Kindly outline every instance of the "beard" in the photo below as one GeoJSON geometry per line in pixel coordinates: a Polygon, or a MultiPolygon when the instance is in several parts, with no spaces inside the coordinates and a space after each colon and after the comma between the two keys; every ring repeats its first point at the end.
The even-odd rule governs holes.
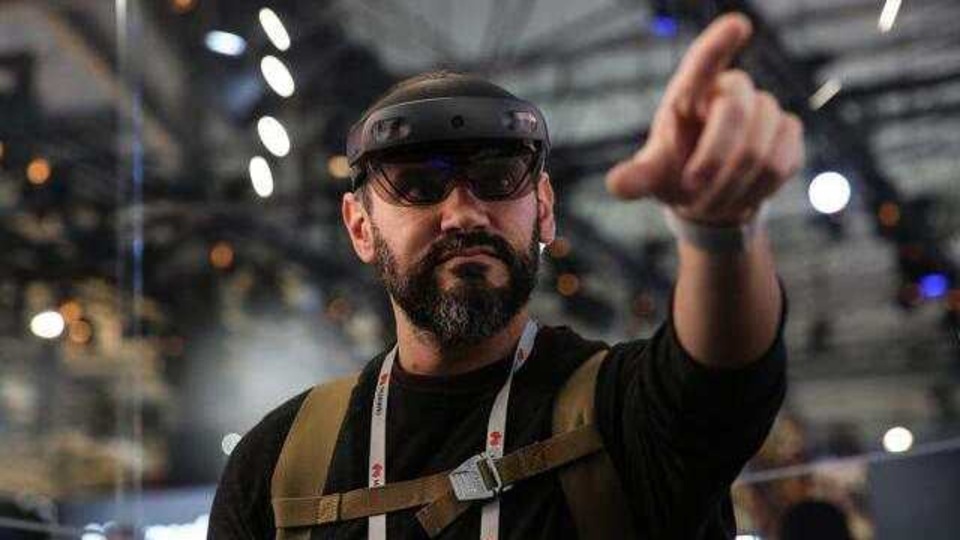
{"type": "Polygon", "coordinates": [[[381,280],[390,295],[417,328],[431,335],[440,347],[447,349],[473,345],[496,334],[504,328],[528,301],[535,287],[539,264],[539,230],[534,224],[530,245],[525,251],[516,251],[504,238],[482,231],[455,233],[441,238],[434,243],[420,260],[414,262],[405,273],[401,272],[395,256],[375,225],[373,231],[376,254],[375,264],[381,280]],[[488,247],[507,268],[508,280],[504,286],[492,286],[487,282],[488,265],[474,262],[461,263],[452,272],[457,278],[451,287],[444,289],[440,286],[439,268],[445,258],[469,248],[488,247]]]}

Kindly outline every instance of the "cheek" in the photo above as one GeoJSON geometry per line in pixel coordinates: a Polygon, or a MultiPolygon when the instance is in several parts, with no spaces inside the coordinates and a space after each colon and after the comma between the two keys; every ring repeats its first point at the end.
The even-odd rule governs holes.
{"type": "Polygon", "coordinates": [[[390,215],[376,221],[381,239],[391,251],[399,265],[406,268],[421,257],[431,242],[436,236],[436,232],[432,230],[428,222],[422,216],[412,215],[390,215]]]}
{"type": "Polygon", "coordinates": [[[521,205],[510,208],[503,208],[501,212],[494,212],[493,222],[495,230],[505,238],[517,249],[527,246],[532,239],[535,228],[539,226],[537,215],[537,206],[535,201],[532,197],[528,200],[515,201],[521,205]]]}

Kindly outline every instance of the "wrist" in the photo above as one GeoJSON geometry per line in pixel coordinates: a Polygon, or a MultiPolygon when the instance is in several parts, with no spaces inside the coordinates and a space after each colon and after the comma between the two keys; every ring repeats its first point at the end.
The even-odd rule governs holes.
{"type": "Polygon", "coordinates": [[[766,216],[768,211],[768,205],[765,201],[746,222],[732,225],[717,225],[701,223],[681,216],[669,207],[664,207],[664,214],[668,228],[672,231],[677,240],[687,243],[703,251],[710,253],[736,253],[745,251],[753,245],[765,227],[766,216]]]}

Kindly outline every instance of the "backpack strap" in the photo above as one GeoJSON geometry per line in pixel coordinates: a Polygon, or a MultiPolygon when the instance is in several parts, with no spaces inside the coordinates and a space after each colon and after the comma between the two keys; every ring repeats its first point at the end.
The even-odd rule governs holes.
{"type": "MultiPolygon", "coordinates": [[[[618,475],[606,450],[601,450],[559,470],[558,475],[580,539],[635,538],[630,512],[618,475]]],[[[595,392],[598,373],[608,351],[604,349],[595,354],[580,366],[567,381],[557,396],[553,412],[553,435],[575,430],[585,425],[595,425],[595,392]]]]}
{"type": "Polygon", "coordinates": [[[302,403],[284,443],[272,477],[271,494],[277,531],[276,540],[307,540],[311,531],[309,527],[283,528],[278,525],[282,518],[277,514],[284,499],[321,495],[326,482],[327,474],[342,424],[358,375],[356,374],[315,386],[302,403]]]}

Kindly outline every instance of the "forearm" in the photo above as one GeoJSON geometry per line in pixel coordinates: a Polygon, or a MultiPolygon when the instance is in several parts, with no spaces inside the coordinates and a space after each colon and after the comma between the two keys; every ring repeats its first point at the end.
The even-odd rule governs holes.
{"type": "Polygon", "coordinates": [[[745,251],[731,253],[709,253],[682,240],[678,240],[679,266],[673,308],[673,316],[676,332],[682,346],[697,361],[712,367],[739,367],[759,359],[774,342],[778,328],[782,301],[769,240],[764,232],[759,232],[745,251]]]}

